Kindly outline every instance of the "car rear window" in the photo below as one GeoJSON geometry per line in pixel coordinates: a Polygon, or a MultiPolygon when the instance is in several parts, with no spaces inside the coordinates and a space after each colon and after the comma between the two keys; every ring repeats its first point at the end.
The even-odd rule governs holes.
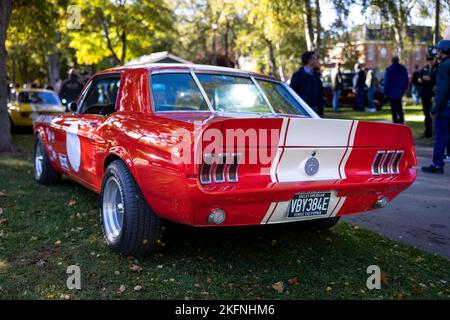
{"type": "Polygon", "coordinates": [[[238,76],[215,74],[196,74],[207,95],[213,106],[214,110],[221,112],[240,112],[263,113],[273,113],[261,93],[250,78],[238,76]]]}
{"type": "Polygon", "coordinates": [[[294,98],[282,84],[276,82],[265,80],[257,80],[259,85],[263,91],[273,108],[276,113],[279,114],[295,115],[310,116],[295,98],[294,98]]]}
{"type": "Polygon", "coordinates": [[[208,105],[204,99],[200,90],[192,77],[189,73],[163,73],[159,74],[151,74],[151,84],[154,109],[159,112],[182,111],[209,111],[208,105]]]}

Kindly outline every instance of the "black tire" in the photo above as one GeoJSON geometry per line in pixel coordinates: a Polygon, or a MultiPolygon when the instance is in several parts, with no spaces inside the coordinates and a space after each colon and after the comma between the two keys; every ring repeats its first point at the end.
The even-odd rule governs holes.
{"type": "Polygon", "coordinates": [[[161,220],[148,205],[139,187],[125,164],[120,160],[115,160],[106,168],[103,180],[100,199],[100,215],[103,234],[106,242],[113,250],[125,256],[142,256],[148,253],[160,237],[161,225],[161,220]],[[104,202],[107,202],[109,196],[104,193],[108,190],[107,183],[111,180],[118,185],[118,193],[122,202],[121,207],[123,211],[122,225],[119,233],[116,238],[111,239],[111,233],[107,233],[108,228],[105,224],[108,220],[107,212],[104,208],[104,202]]]}
{"type": "Polygon", "coordinates": [[[61,179],[61,173],[57,172],[52,166],[50,162],[44,146],[38,137],[36,140],[34,151],[34,177],[36,181],[40,184],[53,184],[58,183],[61,179]],[[37,157],[41,157],[41,168],[37,169],[38,161],[37,157]]]}
{"type": "Polygon", "coordinates": [[[337,224],[340,219],[340,217],[331,217],[333,218],[328,218],[318,219],[301,222],[302,227],[309,230],[325,230],[330,228],[337,224]]]}

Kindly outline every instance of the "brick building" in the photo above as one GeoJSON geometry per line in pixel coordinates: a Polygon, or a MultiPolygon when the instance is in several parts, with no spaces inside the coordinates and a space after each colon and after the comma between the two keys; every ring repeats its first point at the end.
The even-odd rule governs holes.
{"type": "MultiPolygon", "coordinates": [[[[354,28],[350,34],[351,43],[337,43],[334,47],[329,49],[328,53],[329,55],[328,60],[331,64],[337,61],[352,63],[364,63],[367,68],[377,68],[382,71],[390,64],[393,56],[397,55],[397,45],[391,30],[387,28],[381,29],[370,29],[365,25],[354,28]]],[[[424,26],[411,26],[406,33],[402,64],[404,64],[410,74],[414,69],[415,65],[424,66],[426,63],[426,58],[429,46],[433,45],[433,32],[432,27],[424,26]]]]}

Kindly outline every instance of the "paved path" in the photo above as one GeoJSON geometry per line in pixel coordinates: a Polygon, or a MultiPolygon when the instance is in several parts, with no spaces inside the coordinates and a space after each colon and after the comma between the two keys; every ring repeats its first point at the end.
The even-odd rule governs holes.
{"type": "MultiPolygon", "coordinates": [[[[442,175],[423,174],[420,170],[416,181],[408,190],[401,194],[385,208],[373,212],[345,217],[344,221],[372,230],[390,238],[446,257],[450,259],[450,165],[447,164],[446,173],[442,175]]],[[[432,152],[431,146],[416,145],[417,156],[419,164],[419,168],[430,163],[432,152]]]]}

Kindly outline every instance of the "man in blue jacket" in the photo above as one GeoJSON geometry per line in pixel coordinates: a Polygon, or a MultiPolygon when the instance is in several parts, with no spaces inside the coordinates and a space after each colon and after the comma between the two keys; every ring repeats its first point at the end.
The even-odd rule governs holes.
{"type": "Polygon", "coordinates": [[[434,103],[431,110],[431,113],[434,118],[435,132],[435,139],[433,153],[433,163],[427,167],[422,167],[423,172],[443,174],[444,172],[443,168],[444,166],[445,150],[447,143],[448,128],[450,119],[450,44],[450,40],[441,40],[436,47],[438,51],[441,60],[437,68],[436,81],[436,90],[434,103]]]}
{"type": "Polygon", "coordinates": [[[399,58],[395,56],[392,60],[392,64],[387,68],[385,72],[384,83],[384,95],[390,100],[391,108],[392,112],[393,122],[396,123],[404,124],[404,114],[402,104],[402,98],[405,93],[409,83],[407,70],[403,65],[399,63],[399,58]]]}
{"type": "Polygon", "coordinates": [[[303,54],[301,58],[303,66],[296,72],[292,76],[290,84],[291,88],[321,117],[324,115],[323,96],[323,85],[320,78],[315,71],[320,67],[318,55],[313,51],[308,51],[303,54]]]}

